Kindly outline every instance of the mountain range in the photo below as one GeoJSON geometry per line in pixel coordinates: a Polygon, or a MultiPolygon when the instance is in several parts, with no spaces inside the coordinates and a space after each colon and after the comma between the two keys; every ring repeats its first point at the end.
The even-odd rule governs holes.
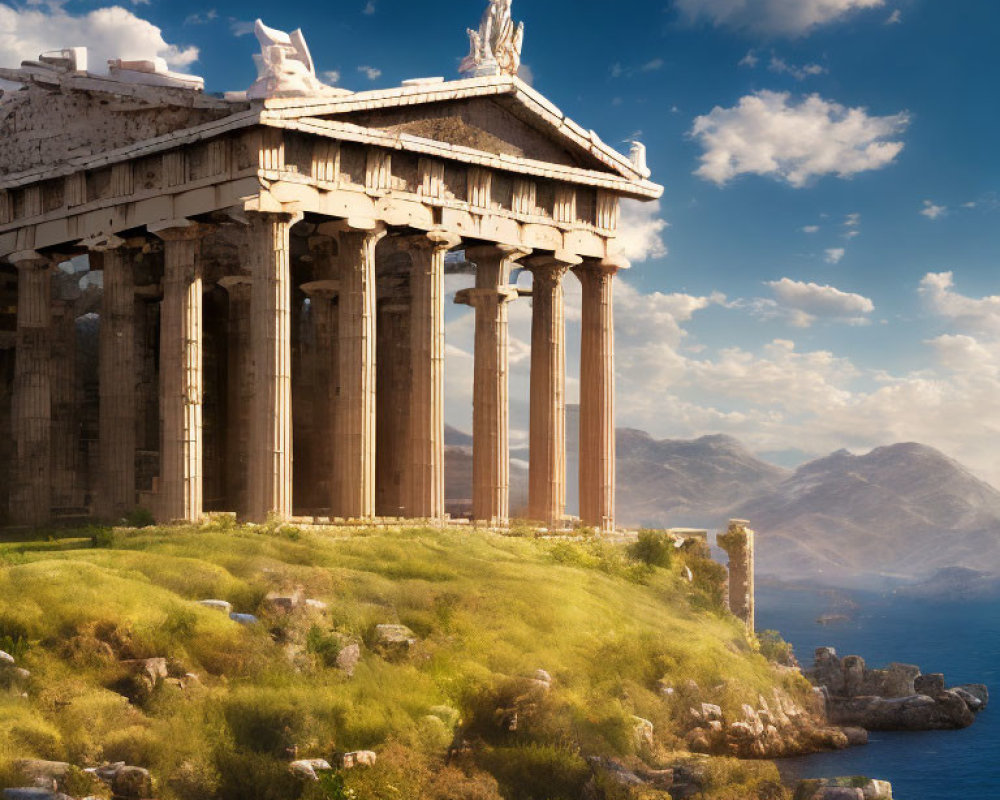
{"type": "MultiPolygon", "coordinates": [[[[658,440],[641,430],[619,429],[617,438],[619,522],[630,527],[692,527],[718,530],[730,517],[748,519],[758,535],[757,566],[759,574],[794,580],[808,579],[839,586],[883,585],[893,581],[925,580],[943,568],[962,567],[990,574],[1000,573],[1000,491],[979,479],[959,463],[925,444],[906,443],[882,447],[862,456],[840,451],[790,470],[765,462],[731,436],[707,436],[694,440],[658,440]]],[[[471,438],[449,429],[447,470],[449,498],[471,495],[471,438]]],[[[526,500],[527,452],[512,452],[512,509],[517,513],[526,500]]],[[[571,434],[568,444],[570,514],[575,512],[576,440],[571,434]]]]}

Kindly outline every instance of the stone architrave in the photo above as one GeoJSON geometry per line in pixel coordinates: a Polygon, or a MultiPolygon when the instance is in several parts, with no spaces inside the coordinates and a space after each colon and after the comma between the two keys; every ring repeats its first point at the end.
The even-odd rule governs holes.
{"type": "Polygon", "coordinates": [[[18,268],[17,342],[12,409],[15,459],[10,496],[10,518],[15,524],[39,526],[49,519],[51,503],[51,376],[50,372],[51,282],[52,259],[34,252],[17,253],[9,259],[18,268]]]}
{"type": "Polygon", "coordinates": [[[226,493],[233,505],[238,519],[245,520],[250,515],[248,490],[250,418],[253,394],[252,322],[251,318],[252,280],[248,275],[232,275],[219,279],[219,285],[227,292],[229,300],[228,325],[226,422],[227,426],[226,439],[227,480],[226,493]]]}
{"type": "Polygon", "coordinates": [[[467,249],[467,258],[477,265],[476,288],[458,293],[456,302],[472,306],[475,311],[475,338],[473,404],[473,484],[472,515],[474,521],[493,526],[503,526],[509,523],[509,394],[508,303],[517,297],[517,290],[508,284],[513,263],[528,254],[527,249],[506,245],[486,245],[467,249]]]}
{"type": "Polygon", "coordinates": [[[200,239],[206,232],[204,226],[183,220],[149,228],[150,232],[164,241],[164,274],[160,324],[160,394],[161,440],[159,494],[155,516],[163,523],[199,521],[203,514],[203,314],[202,271],[200,253],[200,239]]]}
{"type": "Polygon", "coordinates": [[[133,264],[139,250],[115,238],[97,251],[103,254],[103,288],[99,345],[99,466],[100,470],[96,503],[97,515],[105,520],[119,519],[136,507],[136,474],[135,467],[137,399],[137,374],[135,316],[136,308],[133,264]]]}
{"type": "Polygon", "coordinates": [[[565,320],[563,278],[570,267],[579,265],[583,259],[569,253],[558,252],[553,255],[536,256],[524,262],[533,275],[530,395],[529,474],[529,516],[550,526],[559,526],[564,520],[566,497],[566,475],[565,320]]]}
{"type": "Polygon", "coordinates": [[[339,233],[341,272],[339,303],[339,396],[335,417],[334,454],[339,463],[335,470],[338,493],[332,514],[346,519],[366,521],[375,518],[376,430],[376,301],[375,248],[386,233],[385,226],[374,221],[352,220],[320,226],[320,233],[339,233]]]}
{"type": "Polygon", "coordinates": [[[262,524],[270,519],[284,521],[292,516],[292,449],[290,229],[301,217],[288,213],[252,213],[248,215],[252,265],[251,324],[251,344],[254,370],[249,439],[249,519],[262,524]]]}
{"type": "Polygon", "coordinates": [[[582,283],[582,301],[580,391],[579,478],[580,515],[583,523],[604,532],[613,532],[615,525],[615,412],[613,286],[613,278],[621,265],[605,261],[587,260],[573,270],[582,283]]]}
{"type": "Polygon", "coordinates": [[[445,512],[444,457],[444,374],[445,347],[444,296],[444,265],[447,252],[462,242],[460,237],[445,231],[432,231],[425,237],[415,237],[408,241],[412,261],[411,282],[411,359],[412,385],[409,404],[409,450],[407,515],[415,519],[442,520],[445,512]]]}

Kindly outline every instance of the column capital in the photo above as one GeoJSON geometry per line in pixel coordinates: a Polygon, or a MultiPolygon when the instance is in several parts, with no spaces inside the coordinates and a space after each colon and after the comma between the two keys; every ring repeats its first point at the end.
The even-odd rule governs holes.
{"type": "MultiPolygon", "coordinates": [[[[297,210],[286,210],[248,209],[243,212],[243,217],[246,221],[246,224],[252,224],[255,219],[271,217],[277,217],[280,222],[286,223],[291,227],[304,219],[304,212],[297,210]]],[[[232,216],[231,218],[238,222],[242,221],[238,216],[232,216]]]]}
{"type": "Polygon", "coordinates": [[[252,277],[244,275],[229,275],[222,278],[217,281],[217,285],[232,294],[232,290],[242,286],[248,287],[252,286],[252,277]]]}
{"type": "Polygon", "coordinates": [[[532,249],[521,245],[515,245],[500,243],[475,244],[467,247],[466,252],[467,258],[474,262],[478,259],[484,260],[498,258],[502,260],[517,260],[533,253],[532,249]]]}
{"type": "Polygon", "coordinates": [[[338,280],[320,280],[310,282],[303,284],[299,287],[309,298],[332,299],[336,297],[340,292],[341,282],[338,280]]]}
{"type": "Polygon", "coordinates": [[[442,229],[436,229],[423,234],[400,237],[400,248],[406,250],[425,251],[449,251],[462,243],[462,237],[450,231],[442,229]]]}
{"type": "Polygon", "coordinates": [[[566,250],[557,250],[550,254],[542,253],[523,260],[522,264],[531,271],[542,270],[564,270],[579,266],[584,262],[583,258],[566,250]]]}
{"type": "Polygon", "coordinates": [[[196,240],[216,230],[217,226],[185,219],[150,224],[146,227],[149,233],[164,241],[189,241],[196,240]]]}
{"type": "Polygon", "coordinates": [[[52,267],[59,263],[58,257],[47,255],[37,251],[31,250],[15,252],[5,259],[19,271],[45,270],[52,267]]]}
{"type": "Polygon", "coordinates": [[[319,224],[316,229],[317,235],[334,236],[344,233],[365,233],[373,235],[383,236],[388,232],[385,224],[372,218],[364,217],[350,217],[342,219],[335,219],[319,224]]]}
{"type": "Polygon", "coordinates": [[[582,259],[582,263],[572,269],[576,272],[599,272],[607,274],[614,275],[623,270],[627,270],[631,268],[630,262],[622,256],[612,255],[602,259],[588,258],[582,259]]]}
{"type": "Polygon", "coordinates": [[[513,301],[519,297],[519,292],[515,287],[502,286],[494,288],[474,288],[464,289],[457,292],[454,301],[455,305],[467,305],[473,307],[484,301],[505,303],[513,301]]]}

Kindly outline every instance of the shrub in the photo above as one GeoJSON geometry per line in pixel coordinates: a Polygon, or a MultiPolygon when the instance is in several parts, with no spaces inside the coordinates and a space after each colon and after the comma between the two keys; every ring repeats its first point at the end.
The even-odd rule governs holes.
{"type": "Polygon", "coordinates": [[[155,519],[151,511],[145,508],[137,507],[125,515],[124,522],[126,527],[141,529],[151,527],[155,524],[155,519]]]}
{"type": "Polygon", "coordinates": [[[476,756],[479,764],[493,774],[500,785],[503,795],[510,800],[578,800],[583,794],[584,787],[592,774],[589,766],[577,750],[559,745],[532,744],[526,746],[489,749],[476,756]]]}
{"type": "Polygon", "coordinates": [[[648,530],[644,530],[639,532],[637,541],[629,546],[629,555],[634,559],[651,567],[670,568],[673,562],[673,557],[675,548],[672,540],[662,533],[648,530]]]}
{"type": "Polygon", "coordinates": [[[336,635],[328,633],[318,626],[312,626],[307,634],[306,645],[308,652],[316,655],[322,664],[329,668],[335,667],[341,650],[341,641],[336,635]]]}
{"type": "Polygon", "coordinates": [[[785,666],[798,666],[792,645],[785,641],[777,631],[771,630],[766,630],[757,633],[761,654],[770,661],[785,666]]]}
{"type": "Polygon", "coordinates": [[[113,549],[116,545],[117,536],[112,528],[95,527],[91,529],[90,537],[94,548],[113,549]]]}

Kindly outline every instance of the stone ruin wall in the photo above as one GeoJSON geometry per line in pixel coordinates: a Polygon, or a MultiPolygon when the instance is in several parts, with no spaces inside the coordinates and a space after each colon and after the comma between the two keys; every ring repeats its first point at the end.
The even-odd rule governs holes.
{"type": "Polygon", "coordinates": [[[34,167],[51,167],[70,158],[110,151],[165,134],[216,120],[232,113],[232,108],[200,109],[165,105],[151,107],[148,101],[98,93],[49,91],[36,86],[4,94],[0,100],[0,140],[5,144],[0,150],[0,173],[19,173],[34,167]]]}
{"type": "Polygon", "coordinates": [[[755,533],[749,527],[749,522],[742,520],[731,520],[726,532],[718,534],[717,543],[728,554],[729,561],[728,599],[731,612],[745,624],[751,633],[755,631],[755,533]]]}

